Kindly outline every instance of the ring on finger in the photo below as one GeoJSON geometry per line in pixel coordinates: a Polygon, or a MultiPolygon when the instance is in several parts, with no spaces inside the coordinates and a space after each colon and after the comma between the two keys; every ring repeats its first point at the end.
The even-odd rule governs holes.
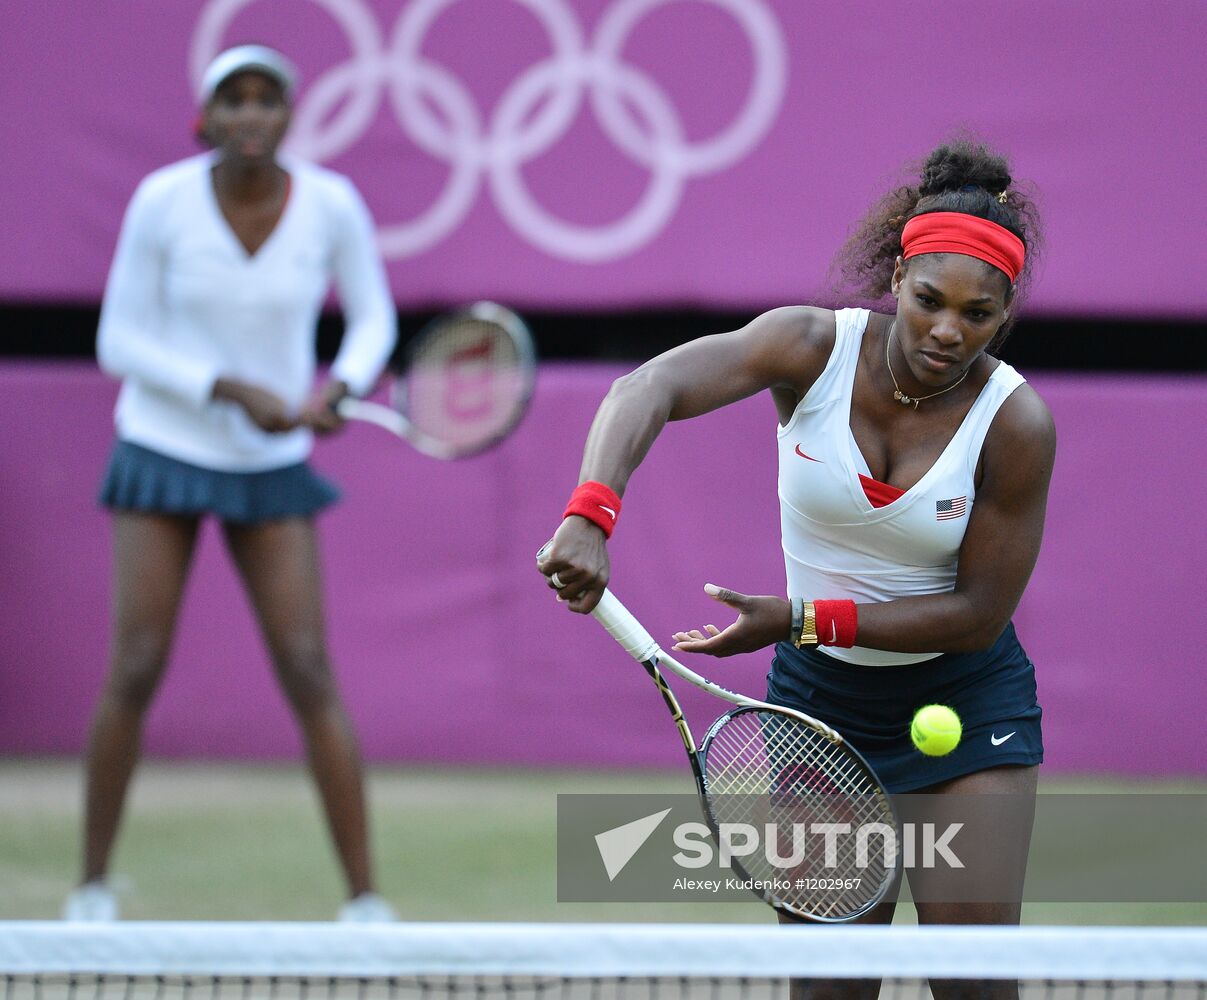
{"type": "Polygon", "coordinates": [[[565,587],[565,583],[561,579],[557,572],[553,572],[550,577],[550,581],[556,589],[561,589],[565,587]]]}

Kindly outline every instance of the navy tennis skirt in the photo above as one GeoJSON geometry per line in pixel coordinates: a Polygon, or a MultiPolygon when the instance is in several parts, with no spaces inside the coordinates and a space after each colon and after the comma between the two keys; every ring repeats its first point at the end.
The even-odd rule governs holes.
{"type": "Polygon", "coordinates": [[[973,653],[947,654],[920,663],[901,666],[867,666],[843,662],[813,648],[798,649],[789,643],[778,643],[768,680],[767,701],[810,714],[835,728],[866,758],[888,792],[908,792],[999,765],[1034,765],[1042,762],[1041,709],[1037,701],[1034,669],[1010,624],[991,648],[973,653]],[[963,738],[955,750],[943,757],[927,757],[914,748],[908,731],[916,709],[932,703],[949,705],[962,720],[963,738]]]}
{"type": "Polygon", "coordinates": [[[224,522],[250,524],[283,518],[311,516],[340,498],[338,489],[303,462],[271,470],[252,472],[234,472],[214,470],[193,465],[120,439],[113,449],[100,490],[99,502],[110,509],[181,515],[212,514],[224,522]]]}

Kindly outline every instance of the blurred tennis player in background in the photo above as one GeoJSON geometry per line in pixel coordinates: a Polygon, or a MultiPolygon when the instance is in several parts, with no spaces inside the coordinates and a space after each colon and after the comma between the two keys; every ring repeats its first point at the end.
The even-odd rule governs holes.
{"type": "MultiPolygon", "coordinates": [[[[981,146],[964,140],[934,150],[916,182],[887,194],[857,229],[837,262],[861,298],[896,298],[895,313],[791,306],[766,312],[741,330],[696,340],[654,359],[616,382],[596,415],[585,449],[580,480],[540,569],[573,612],[590,612],[609,580],[607,545],[628,480],[667,421],[691,418],[769,389],[779,416],[779,491],[788,598],[746,595],[708,585],[705,590],[738,615],[724,630],[709,625],[675,634],[676,650],[722,656],[776,646],[766,700],[805,712],[833,725],[866,757],[889,791],[1010,793],[1033,805],[1042,742],[1033,668],[1010,621],[1038,557],[1055,449],[1055,429],[1046,405],[1013,368],[991,356],[1014,320],[1031,268],[1038,235],[1034,207],[1013,185],[1006,161],[981,146]],[[923,758],[909,742],[911,715],[928,702],[952,705],[964,721],[964,741],[945,757],[923,758]]],[[[1021,840],[996,858],[1016,894],[998,903],[918,902],[923,923],[1018,923],[1030,825],[1021,840]]],[[[684,470],[694,503],[707,503],[707,470],[684,470]]],[[[865,919],[889,922],[895,903],[887,901],[865,919]]]]}
{"type": "Polygon", "coordinates": [[[161,168],[142,181],[127,210],[105,294],[98,338],[99,363],[124,382],[116,410],[117,442],[102,486],[101,501],[113,510],[115,578],[110,672],[94,719],[88,753],[83,881],[64,906],[67,919],[114,920],[119,910],[105,875],[140,742],[143,718],[162,677],[200,520],[210,513],[218,519],[265,636],[276,674],[302,729],[310,763],[350,892],[341,919],[371,921],[392,919],[391,906],[373,890],[359,747],[334,683],[325,640],[314,514],[337,499],[337,491],[307,467],[313,432],[328,433],[342,425],[333,405],[346,394],[370,391],[396,342],[396,317],[368,211],[348,179],[317,167],[277,158],[290,118],[295,71],[279,53],[252,44],[222,52],[204,72],[200,136],[213,151],[161,168]],[[333,277],[347,318],[346,332],[328,382],[314,391],[316,323],[333,277]]]}

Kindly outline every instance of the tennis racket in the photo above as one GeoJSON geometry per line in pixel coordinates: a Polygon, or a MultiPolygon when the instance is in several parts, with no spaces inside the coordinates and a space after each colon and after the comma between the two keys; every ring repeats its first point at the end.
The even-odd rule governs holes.
{"type": "Polygon", "coordinates": [[[900,862],[900,829],[892,801],[863,757],[834,730],[810,716],[739,695],[693,672],[666,653],[616,597],[606,590],[592,614],[624,650],[641,664],[656,685],[676,725],[691,765],[707,822],[719,844],[729,824],[751,824],[765,839],[775,836],[777,860],[771,861],[764,848],[731,859],[731,867],[768,905],[793,917],[828,923],[850,921],[873,909],[893,888],[900,862]],[[698,747],[677,700],[661,673],[660,667],[737,707],[716,719],[698,747]],[[846,824],[847,835],[832,837],[829,849],[824,837],[809,833],[816,824],[846,824]],[[859,829],[881,831],[859,845],[859,829]]]}
{"type": "Polygon", "coordinates": [[[371,422],[404,438],[423,453],[441,459],[455,459],[480,453],[505,438],[516,426],[526,410],[535,381],[536,351],[528,328],[514,312],[496,303],[482,302],[438,317],[425,326],[407,346],[403,364],[394,371],[388,394],[389,405],[348,397],[337,403],[337,411],[343,418],[371,422]]]}

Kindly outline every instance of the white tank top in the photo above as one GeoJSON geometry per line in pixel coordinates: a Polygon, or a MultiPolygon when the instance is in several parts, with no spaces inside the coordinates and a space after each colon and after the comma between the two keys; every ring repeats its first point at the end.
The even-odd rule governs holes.
{"type": "MultiPolygon", "coordinates": [[[[778,428],[781,525],[788,596],[810,599],[852,599],[856,604],[885,602],[899,598],[953,591],[958,554],[974,501],[974,474],[986,433],[1000,405],[1024,380],[1010,365],[999,363],[947,447],[920,481],[889,505],[875,508],[866,496],[858,475],[871,473],[850,429],[851,398],[861,342],[871,313],[863,309],[838,310],[835,345],[825,369],[798,406],[787,424],[778,428]]],[[[891,652],[858,647],[818,647],[839,660],[870,665],[896,665],[920,662],[942,654],[891,652]]]]}

